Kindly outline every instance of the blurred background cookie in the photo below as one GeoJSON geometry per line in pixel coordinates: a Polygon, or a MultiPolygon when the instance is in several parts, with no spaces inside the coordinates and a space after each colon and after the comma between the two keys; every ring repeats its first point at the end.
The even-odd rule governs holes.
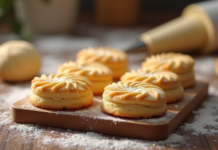
{"type": "Polygon", "coordinates": [[[163,53],[161,54],[153,55],[147,58],[146,58],[145,62],[142,63],[142,68],[150,70],[161,70],[170,71],[175,73],[180,77],[181,81],[183,87],[186,88],[193,86],[195,83],[195,77],[193,68],[194,64],[194,60],[191,56],[179,53],[163,53]]]}
{"type": "Polygon", "coordinates": [[[81,50],[77,55],[77,60],[79,63],[90,62],[100,62],[107,66],[112,70],[113,74],[113,79],[119,79],[124,73],[128,71],[127,56],[127,54],[123,52],[113,48],[107,47],[99,47],[95,48],[90,48],[81,50]]]}
{"type": "Polygon", "coordinates": [[[93,93],[96,94],[102,94],[104,90],[104,87],[113,82],[112,76],[112,72],[108,67],[103,64],[96,62],[91,62],[87,63],[79,64],[75,62],[70,61],[70,62],[60,65],[58,69],[58,73],[70,74],[74,74],[84,76],[88,78],[91,82],[93,87],[93,93]]]}

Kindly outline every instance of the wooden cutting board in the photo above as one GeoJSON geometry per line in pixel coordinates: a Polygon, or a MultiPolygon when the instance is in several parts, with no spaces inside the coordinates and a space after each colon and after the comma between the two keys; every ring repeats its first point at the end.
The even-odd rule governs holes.
{"type": "Polygon", "coordinates": [[[58,111],[41,109],[34,106],[30,103],[28,98],[23,99],[14,103],[12,106],[12,111],[13,121],[21,123],[35,124],[45,126],[70,129],[84,131],[94,132],[127,137],[143,139],[150,140],[162,140],[167,139],[172,132],[176,129],[195,107],[207,96],[208,92],[208,83],[198,81],[194,87],[185,90],[184,96],[182,100],[176,103],[167,105],[167,111],[165,115],[161,117],[157,117],[148,119],[129,119],[118,117],[116,117],[106,114],[101,110],[100,105],[102,98],[101,96],[95,96],[93,104],[90,107],[74,111],[58,111]]]}

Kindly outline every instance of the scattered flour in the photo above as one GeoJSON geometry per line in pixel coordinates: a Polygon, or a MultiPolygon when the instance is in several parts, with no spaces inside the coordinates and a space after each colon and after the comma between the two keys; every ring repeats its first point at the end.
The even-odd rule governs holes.
{"type": "Polygon", "coordinates": [[[163,141],[151,142],[153,141],[140,140],[123,138],[119,139],[119,140],[111,138],[106,137],[96,133],[90,132],[86,132],[88,133],[81,133],[68,136],[64,138],[57,138],[46,137],[43,141],[44,144],[52,144],[56,143],[58,145],[63,145],[63,148],[82,147],[86,148],[87,149],[146,149],[144,150],[150,149],[154,146],[162,147],[175,143],[174,147],[175,146],[177,146],[179,142],[184,142],[184,140],[182,136],[176,134],[172,134],[167,140],[163,141]]]}
{"type": "Polygon", "coordinates": [[[10,107],[13,103],[24,98],[28,96],[31,90],[30,87],[30,83],[27,83],[23,84],[19,84],[13,85],[13,88],[9,88],[11,89],[7,92],[3,94],[0,94],[0,102],[4,103],[3,104],[3,106],[1,103],[0,109],[1,111],[1,109],[10,107]]]}
{"type": "Polygon", "coordinates": [[[11,123],[12,122],[11,117],[11,113],[8,111],[0,113],[0,127],[4,126],[2,125],[7,125],[11,123]]]}
{"type": "Polygon", "coordinates": [[[43,138],[44,136],[43,135],[44,129],[40,129],[40,126],[36,125],[28,124],[19,124],[15,125],[10,125],[8,129],[12,131],[18,131],[14,134],[18,134],[19,138],[14,139],[17,140],[22,140],[22,143],[28,143],[30,142],[26,139],[28,138],[35,138],[39,140],[43,140],[45,138],[43,138]]]}
{"type": "Polygon", "coordinates": [[[34,131],[38,130],[38,125],[26,124],[22,124],[18,125],[13,125],[9,126],[9,129],[13,130],[26,131],[34,131]]]}
{"type": "Polygon", "coordinates": [[[215,72],[215,67],[216,57],[218,56],[209,56],[211,57],[205,56],[201,56],[201,57],[195,60],[195,64],[194,69],[196,71],[195,76],[197,80],[201,80],[209,82],[210,81],[209,89],[208,91],[210,95],[214,95],[218,96],[218,89],[216,85],[218,84],[217,81],[218,80],[213,80],[213,78],[217,78],[217,76],[215,72]]]}
{"type": "Polygon", "coordinates": [[[51,131],[52,134],[58,133],[55,131],[51,131]]]}
{"type": "MultiPolygon", "coordinates": [[[[214,69],[215,71],[215,68],[216,56],[209,56],[211,57],[205,56],[201,56],[200,58],[196,59],[195,60],[194,70],[202,70],[201,74],[202,73],[205,74],[210,75],[215,73],[214,69]]],[[[208,81],[208,78],[207,79],[208,81]]]]}
{"type": "Polygon", "coordinates": [[[193,134],[217,134],[218,132],[218,115],[217,117],[218,111],[218,107],[217,102],[218,104],[218,99],[213,99],[209,98],[202,104],[203,106],[204,107],[199,110],[192,112],[195,114],[194,121],[191,123],[186,123],[182,128],[186,130],[190,130],[194,132],[193,134]]]}
{"type": "Polygon", "coordinates": [[[34,125],[30,125],[26,124],[28,125],[11,125],[8,129],[13,130],[19,131],[20,138],[24,140],[28,137],[37,138],[39,143],[42,149],[43,145],[41,144],[48,145],[54,145],[58,146],[62,148],[69,148],[82,147],[86,149],[137,149],[148,150],[153,149],[154,146],[160,148],[164,148],[165,146],[172,147],[176,147],[180,144],[185,142],[185,138],[180,135],[174,134],[174,133],[170,135],[170,136],[167,140],[161,141],[149,141],[145,140],[131,139],[119,137],[119,138],[111,136],[106,136],[101,134],[90,132],[84,133],[86,132],[75,132],[71,130],[67,130],[67,132],[55,131],[52,129],[48,128],[44,130],[42,129],[38,129],[41,127],[39,126],[34,125]],[[51,136],[47,135],[48,136],[44,136],[43,132],[47,131],[45,130],[49,131],[50,129],[51,136]],[[58,134],[62,135],[60,136],[62,137],[55,137],[51,135],[56,135],[58,134]]]}
{"type": "Polygon", "coordinates": [[[93,106],[88,109],[73,111],[56,111],[56,114],[60,114],[76,116],[81,116],[85,118],[85,117],[90,118],[106,120],[111,120],[116,124],[118,122],[136,122],[147,123],[151,123],[155,125],[156,124],[166,123],[170,121],[170,120],[176,116],[176,114],[175,113],[167,112],[164,116],[155,118],[145,119],[130,119],[111,116],[103,112],[98,104],[97,104],[96,103],[98,103],[94,101],[94,105],[96,105],[97,106],[93,106]]]}

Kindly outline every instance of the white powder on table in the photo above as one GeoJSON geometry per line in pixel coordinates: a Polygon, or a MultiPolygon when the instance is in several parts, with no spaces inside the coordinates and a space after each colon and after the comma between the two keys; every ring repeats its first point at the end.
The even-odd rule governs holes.
{"type": "MultiPolygon", "coordinates": [[[[185,142],[185,138],[180,135],[174,134],[174,133],[170,135],[170,136],[167,140],[161,141],[151,141],[145,140],[131,139],[119,137],[108,136],[92,132],[72,132],[72,130],[67,132],[55,131],[53,130],[60,130],[58,129],[52,129],[51,134],[56,134],[61,135],[61,137],[49,136],[47,133],[47,136],[44,136],[43,132],[51,129],[47,128],[46,130],[40,129],[39,130],[40,126],[26,124],[22,125],[10,125],[9,129],[18,131],[19,137],[25,142],[26,137],[37,138],[40,148],[43,148],[43,144],[46,145],[54,145],[58,146],[62,148],[69,148],[82,147],[85,149],[143,149],[141,150],[153,149],[154,146],[160,148],[164,148],[165,146],[172,147],[176,147],[180,144],[185,142]]],[[[59,129],[62,130],[64,129],[59,129]]]]}
{"type": "Polygon", "coordinates": [[[24,98],[28,96],[31,90],[30,87],[30,83],[27,83],[23,84],[17,84],[12,87],[14,88],[10,88],[10,90],[8,92],[0,94],[0,102],[4,103],[0,106],[0,110],[3,109],[10,107],[11,107],[11,105],[15,102],[24,98]]]}
{"type": "Polygon", "coordinates": [[[172,134],[167,140],[163,141],[151,142],[153,141],[142,140],[132,139],[122,138],[118,140],[109,138],[96,133],[90,132],[86,132],[88,133],[81,133],[73,135],[68,136],[65,138],[57,138],[59,139],[52,138],[48,138],[47,136],[46,140],[42,140],[44,144],[51,144],[55,143],[58,145],[63,145],[63,148],[70,148],[80,146],[78,147],[83,147],[86,149],[146,149],[152,149],[154,145],[155,146],[162,147],[169,145],[172,143],[176,143],[175,145],[179,143],[179,142],[183,142],[184,140],[182,136],[176,134],[172,134]]]}
{"type": "Polygon", "coordinates": [[[185,126],[181,127],[185,130],[190,130],[194,132],[196,134],[217,134],[218,132],[218,104],[218,98],[212,97],[215,99],[209,98],[202,104],[203,106],[204,107],[197,111],[193,111],[194,115],[195,113],[194,121],[191,123],[186,123],[185,126]]]}
{"type": "Polygon", "coordinates": [[[2,125],[7,125],[11,123],[12,119],[11,121],[11,115],[9,111],[5,111],[7,112],[3,112],[1,113],[0,111],[0,127],[4,126],[2,125]]]}
{"type": "Polygon", "coordinates": [[[9,126],[9,129],[13,130],[26,131],[33,131],[37,130],[38,125],[37,127],[37,125],[27,124],[21,124],[17,125],[13,125],[9,126]]]}

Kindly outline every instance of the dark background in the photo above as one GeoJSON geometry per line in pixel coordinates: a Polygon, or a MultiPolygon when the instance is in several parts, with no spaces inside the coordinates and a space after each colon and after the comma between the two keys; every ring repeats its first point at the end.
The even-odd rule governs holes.
{"type": "MultiPolygon", "coordinates": [[[[153,10],[183,10],[183,8],[190,4],[202,1],[204,0],[140,0],[141,5],[141,11],[144,11],[148,9],[153,10]]],[[[81,11],[87,11],[87,10],[95,12],[94,11],[94,0],[81,0],[81,11]]]]}

